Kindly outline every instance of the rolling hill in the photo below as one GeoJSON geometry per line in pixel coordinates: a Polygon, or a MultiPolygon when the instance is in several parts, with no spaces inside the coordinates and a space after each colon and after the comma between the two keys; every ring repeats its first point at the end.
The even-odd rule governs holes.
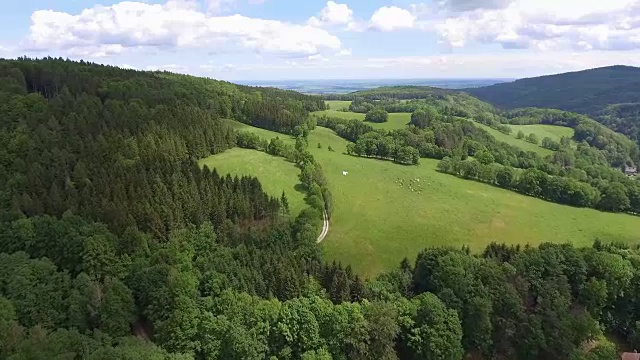
{"type": "MultiPolygon", "coordinates": [[[[589,246],[593,240],[599,238],[637,244],[640,240],[636,234],[640,218],[625,214],[616,214],[556,204],[485,184],[459,179],[437,171],[437,160],[423,158],[418,166],[402,166],[385,161],[350,156],[344,153],[349,142],[328,128],[317,127],[309,133],[309,150],[322,166],[334,199],[334,211],[331,221],[331,230],[321,246],[327,259],[349,264],[357,274],[370,279],[395,267],[405,256],[412,260],[424,247],[449,245],[457,247],[469,246],[472,251],[479,252],[493,241],[515,244],[537,245],[546,242],[562,243],[569,242],[581,246],[589,246]],[[328,151],[329,145],[336,151],[328,151]],[[348,171],[345,177],[341,171],[348,171]]],[[[259,178],[270,195],[279,196],[283,190],[302,208],[300,194],[294,191],[297,180],[293,166],[281,159],[252,150],[232,149],[200,161],[221,174],[243,175],[252,174],[259,178]]],[[[235,130],[252,132],[264,139],[279,137],[291,145],[294,140],[278,133],[227,120],[235,130]]],[[[516,143],[535,148],[535,145],[510,137],[516,143]]],[[[508,136],[494,130],[498,135],[508,136]]]]}
{"type": "Polygon", "coordinates": [[[631,103],[637,102],[640,95],[640,68],[625,66],[612,66],[575,72],[523,79],[508,83],[502,83],[486,87],[467,89],[465,91],[479,98],[502,108],[536,107],[553,108],[587,114],[592,114],[611,104],[631,103]]]}
{"type": "Polygon", "coordinates": [[[640,107],[640,68],[627,66],[611,66],[606,67],[554,75],[523,79],[508,83],[503,83],[481,88],[471,88],[464,91],[501,108],[508,109],[523,107],[535,107],[559,109],[588,115],[610,128],[626,135],[637,143],[640,139],[639,111],[640,107]]]}

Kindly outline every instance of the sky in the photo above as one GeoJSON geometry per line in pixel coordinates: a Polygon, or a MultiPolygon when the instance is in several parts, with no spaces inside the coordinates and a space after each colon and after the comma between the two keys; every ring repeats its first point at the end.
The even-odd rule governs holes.
{"type": "Polygon", "coordinates": [[[134,1],[100,0],[19,0],[4,2],[0,18],[0,58],[55,56],[145,70],[165,70],[227,80],[454,78],[519,78],[621,64],[640,66],[640,0],[335,0],[140,0],[134,1]]]}

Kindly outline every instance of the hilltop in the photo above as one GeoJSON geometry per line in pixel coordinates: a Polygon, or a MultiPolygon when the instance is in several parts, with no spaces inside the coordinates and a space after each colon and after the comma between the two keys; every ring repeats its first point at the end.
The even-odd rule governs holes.
{"type": "Polygon", "coordinates": [[[637,102],[640,95],[640,68],[627,66],[612,66],[580,71],[522,79],[513,82],[497,84],[485,87],[466,89],[468,93],[502,108],[509,109],[523,107],[535,107],[552,108],[587,114],[596,112],[611,104],[615,104],[637,102]]]}

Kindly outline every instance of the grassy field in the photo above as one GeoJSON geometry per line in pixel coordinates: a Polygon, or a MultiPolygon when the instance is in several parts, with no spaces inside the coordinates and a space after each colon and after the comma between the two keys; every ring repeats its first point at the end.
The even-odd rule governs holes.
{"type": "Polygon", "coordinates": [[[348,109],[351,103],[351,101],[344,101],[332,100],[330,101],[325,101],[326,104],[329,105],[329,109],[332,110],[337,110],[348,109]]]}
{"type": "Polygon", "coordinates": [[[544,137],[549,137],[554,140],[559,142],[562,137],[566,137],[571,138],[574,136],[574,129],[567,127],[558,126],[550,125],[545,125],[537,124],[535,125],[509,125],[513,130],[512,135],[514,136],[519,132],[517,131],[522,131],[526,135],[532,133],[536,134],[541,142],[544,137]]]}
{"type": "MultiPolygon", "coordinates": [[[[389,130],[400,129],[405,128],[411,119],[411,113],[389,113],[389,117],[387,122],[383,123],[374,123],[368,122],[368,124],[377,129],[382,129],[389,130]]],[[[325,114],[332,117],[337,117],[347,119],[356,119],[364,121],[365,117],[365,114],[351,112],[347,112],[332,110],[327,110],[325,111],[321,111],[313,112],[313,114],[319,114],[317,115],[325,114]]]]}
{"type": "MultiPolygon", "coordinates": [[[[258,177],[266,193],[272,196],[279,198],[284,190],[289,201],[291,214],[295,216],[306,206],[303,193],[295,189],[296,185],[299,183],[298,179],[299,169],[293,164],[282,158],[269,155],[260,151],[248,149],[233,148],[222,153],[210,156],[199,161],[200,166],[206,166],[212,169],[216,168],[220,175],[232,174],[240,176],[245,175],[249,175],[258,177]]],[[[250,128],[249,126],[243,125],[243,127],[250,128]]]]}
{"type": "Polygon", "coordinates": [[[223,121],[235,129],[249,132],[254,133],[263,138],[267,140],[271,140],[273,138],[278,137],[286,143],[291,144],[295,144],[295,139],[291,136],[259,128],[244,124],[237,121],[227,119],[223,119],[223,121]]]}
{"type": "MultiPolygon", "coordinates": [[[[509,135],[505,134],[486,125],[479,123],[475,122],[476,126],[480,127],[490,133],[497,140],[517,147],[525,151],[532,151],[538,153],[543,156],[549,155],[553,153],[553,151],[542,147],[538,145],[530,143],[522,139],[517,139],[515,135],[517,134],[517,129],[509,135]]],[[[541,126],[539,125],[533,125],[536,126],[541,126]]]]}
{"type": "Polygon", "coordinates": [[[547,202],[484,184],[461,179],[435,171],[437,160],[421,159],[420,166],[402,166],[385,161],[352,157],[342,154],[347,143],[328,129],[318,127],[310,136],[310,144],[322,143],[323,149],[311,148],[313,155],[321,163],[333,194],[334,210],[329,234],[322,245],[328,259],[351,264],[356,272],[366,277],[371,277],[398,264],[403,257],[414,258],[419,251],[428,246],[450,245],[455,246],[469,245],[473,250],[481,251],[492,241],[535,245],[547,241],[562,243],[569,242],[588,247],[596,238],[634,242],[640,242],[640,236],[637,231],[640,226],[640,218],[628,215],[599,212],[591,209],[580,209],[547,202]],[[411,179],[415,180],[412,186],[419,191],[412,191],[407,187],[411,179]],[[337,152],[325,151],[330,144],[337,152]],[[342,169],[350,173],[346,176],[342,176],[342,169]],[[400,186],[398,179],[403,179],[404,186],[400,186]]]}
{"type": "MultiPolygon", "coordinates": [[[[492,241],[535,245],[547,241],[560,243],[569,242],[587,247],[597,238],[610,241],[640,242],[640,217],[602,212],[559,205],[480,183],[461,179],[435,171],[437,160],[421,159],[419,166],[402,166],[386,161],[353,157],[343,154],[348,142],[340,138],[329,129],[318,127],[310,135],[310,149],[316,160],[321,163],[333,194],[334,208],[329,234],[321,245],[328,259],[350,264],[358,274],[369,278],[397,265],[405,257],[412,259],[425,247],[447,245],[456,246],[469,245],[473,250],[480,251],[492,241]],[[327,151],[329,144],[336,152],[327,151]],[[322,145],[322,150],[316,147],[317,142],[322,145]],[[343,170],[349,171],[347,176],[342,175],[343,170]]],[[[253,173],[265,182],[274,182],[273,178],[278,176],[278,170],[271,166],[261,166],[266,161],[256,157],[255,151],[245,152],[235,161],[235,172],[253,173]]],[[[297,169],[292,168],[289,186],[293,187],[297,181],[297,169]]],[[[271,138],[278,134],[262,130],[251,130],[271,138]]],[[[273,191],[281,192],[282,184],[273,191]]],[[[239,123],[240,128],[253,129],[239,123]]],[[[225,160],[218,158],[221,166],[225,160]]],[[[292,202],[293,192],[289,197],[292,202]]]]}

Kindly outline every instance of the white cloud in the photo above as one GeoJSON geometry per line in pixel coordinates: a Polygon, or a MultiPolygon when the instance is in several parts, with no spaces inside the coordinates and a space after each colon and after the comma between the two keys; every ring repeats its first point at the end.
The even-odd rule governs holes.
{"type": "Polygon", "coordinates": [[[366,21],[355,18],[352,11],[347,4],[340,4],[333,1],[328,1],[325,7],[321,10],[317,16],[313,16],[306,21],[309,26],[331,28],[340,27],[345,30],[358,32],[365,31],[367,27],[366,21]]]}
{"type": "Polygon", "coordinates": [[[351,56],[352,54],[352,49],[342,49],[335,55],[338,56],[351,56]]]}
{"type": "Polygon", "coordinates": [[[440,36],[443,42],[454,47],[462,47],[470,43],[498,44],[507,49],[515,49],[528,48],[546,51],[559,50],[619,50],[640,49],[640,1],[636,0],[582,1],[578,0],[538,0],[534,2],[527,0],[515,0],[505,7],[486,10],[480,8],[460,13],[451,13],[441,14],[427,20],[440,36]]]}
{"type": "Polygon", "coordinates": [[[225,11],[229,10],[233,4],[237,1],[235,0],[207,0],[207,9],[210,13],[215,14],[225,11]]]}
{"type": "Polygon", "coordinates": [[[313,16],[308,20],[308,24],[312,26],[319,26],[347,25],[354,21],[353,16],[353,12],[347,4],[339,4],[333,1],[328,1],[325,6],[320,12],[317,17],[313,16]]]}
{"type": "MultiPolygon", "coordinates": [[[[207,11],[211,14],[217,14],[229,11],[233,9],[238,0],[207,0],[207,11]]],[[[250,4],[256,5],[257,4],[262,4],[267,0],[245,0],[250,4]]],[[[197,0],[169,0],[172,1],[194,2],[197,4],[197,0]]]]}
{"type": "Polygon", "coordinates": [[[312,55],[307,58],[308,60],[313,61],[317,61],[328,62],[329,60],[329,59],[319,54],[315,54],[317,55],[312,55]]]}
{"type": "Polygon", "coordinates": [[[106,56],[121,53],[128,49],[137,48],[205,48],[217,53],[247,50],[290,56],[308,56],[327,51],[336,52],[340,50],[341,44],[339,39],[325,30],[307,25],[298,25],[279,21],[251,18],[239,15],[225,16],[212,16],[201,12],[188,0],[172,0],[162,5],[137,2],[122,2],[109,6],[97,6],[87,9],[76,15],[48,10],[37,11],[32,14],[30,31],[26,46],[30,50],[63,50],[73,55],[88,56],[106,56]]]}
{"type": "Polygon", "coordinates": [[[370,20],[370,26],[371,28],[383,31],[391,31],[406,28],[411,28],[415,26],[416,20],[415,16],[410,12],[408,10],[399,8],[394,6],[389,7],[385,6],[376,10],[370,20]]]}

